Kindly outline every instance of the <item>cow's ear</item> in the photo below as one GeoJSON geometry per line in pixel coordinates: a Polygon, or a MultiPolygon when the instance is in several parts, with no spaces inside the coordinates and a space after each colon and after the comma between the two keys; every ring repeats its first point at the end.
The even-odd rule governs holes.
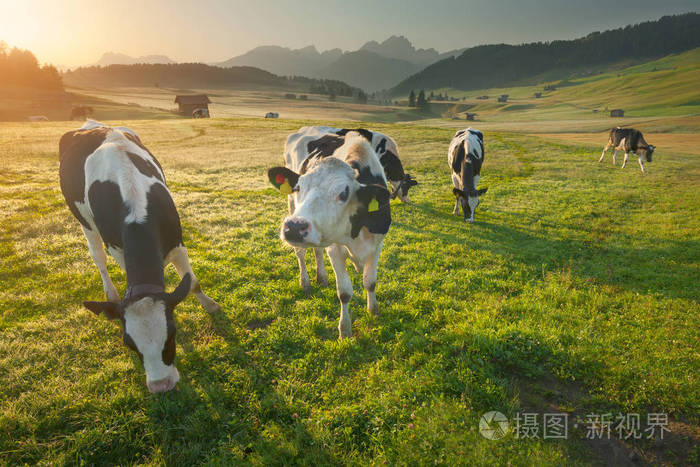
{"type": "Polygon", "coordinates": [[[355,238],[363,226],[368,228],[371,233],[380,234],[387,234],[391,223],[390,206],[390,199],[391,195],[387,188],[380,185],[372,184],[370,185],[363,185],[356,191],[356,195],[359,205],[357,212],[352,218],[352,229],[351,236],[355,238]]]}
{"type": "Polygon", "coordinates": [[[476,190],[478,196],[480,196],[487,192],[488,188],[489,187],[487,187],[480,189],[476,190]]]}
{"type": "Polygon", "coordinates": [[[293,171],[285,167],[275,167],[268,170],[268,177],[273,186],[274,186],[284,195],[289,195],[295,190],[299,177],[299,175],[293,171]]]}
{"type": "Polygon", "coordinates": [[[118,319],[122,317],[122,313],[120,307],[119,309],[119,304],[111,302],[86,301],[82,303],[87,309],[98,315],[102,313],[110,320],[118,319]]]}
{"type": "Polygon", "coordinates": [[[169,306],[173,307],[181,302],[186,298],[190,291],[191,287],[192,276],[190,273],[186,273],[183,277],[179,284],[173,292],[167,294],[166,300],[169,306]]]}
{"type": "Polygon", "coordinates": [[[453,193],[457,198],[462,197],[466,197],[464,191],[460,190],[457,188],[453,188],[453,193]]]}

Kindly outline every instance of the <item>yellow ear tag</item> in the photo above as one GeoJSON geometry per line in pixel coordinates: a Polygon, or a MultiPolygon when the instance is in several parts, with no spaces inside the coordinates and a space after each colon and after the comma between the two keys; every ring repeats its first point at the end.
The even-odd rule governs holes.
{"type": "Polygon", "coordinates": [[[284,183],[280,185],[279,190],[283,195],[289,195],[292,193],[292,189],[290,185],[286,179],[285,179],[284,183]]]}
{"type": "Polygon", "coordinates": [[[368,205],[368,212],[374,212],[379,210],[379,206],[378,202],[376,198],[372,198],[372,199],[368,205]]]}

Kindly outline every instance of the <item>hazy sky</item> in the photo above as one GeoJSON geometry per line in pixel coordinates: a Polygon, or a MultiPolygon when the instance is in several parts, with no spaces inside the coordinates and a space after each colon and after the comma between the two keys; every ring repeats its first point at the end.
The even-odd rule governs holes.
{"type": "Polygon", "coordinates": [[[177,61],[218,61],[227,59],[260,45],[279,45],[297,48],[313,44],[321,51],[335,47],[353,51],[370,39],[381,41],[392,35],[404,35],[418,48],[435,48],[441,52],[457,48],[487,43],[515,43],[579,37],[593,31],[613,28],[670,14],[700,10],[700,0],[346,0],[196,0],[121,0],[117,1],[73,0],[0,0],[0,40],[33,51],[41,61],[70,66],[94,62],[106,51],[122,52],[129,55],[164,54],[177,61]]]}

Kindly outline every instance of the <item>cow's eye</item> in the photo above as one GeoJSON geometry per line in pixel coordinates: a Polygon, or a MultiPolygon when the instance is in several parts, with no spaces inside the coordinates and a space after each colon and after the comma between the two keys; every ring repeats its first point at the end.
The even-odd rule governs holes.
{"type": "Polygon", "coordinates": [[[349,194],[349,186],[346,186],[344,191],[339,194],[338,196],[338,200],[342,202],[346,202],[348,200],[349,194]]]}

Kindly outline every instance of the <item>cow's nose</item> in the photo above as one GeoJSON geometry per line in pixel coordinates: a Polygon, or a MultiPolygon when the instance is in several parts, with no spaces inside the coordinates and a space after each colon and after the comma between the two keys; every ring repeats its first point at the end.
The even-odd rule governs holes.
{"type": "Polygon", "coordinates": [[[161,393],[169,391],[175,387],[176,383],[174,380],[169,377],[160,380],[147,382],[147,387],[151,393],[161,393]]]}
{"type": "Polygon", "coordinates": [[[309,231],[309,224],[307,221],[299,219],[291,219],[286,221],[284,225],[283,232],[285,239],[291,242],[303,242],[309,231]]]}

